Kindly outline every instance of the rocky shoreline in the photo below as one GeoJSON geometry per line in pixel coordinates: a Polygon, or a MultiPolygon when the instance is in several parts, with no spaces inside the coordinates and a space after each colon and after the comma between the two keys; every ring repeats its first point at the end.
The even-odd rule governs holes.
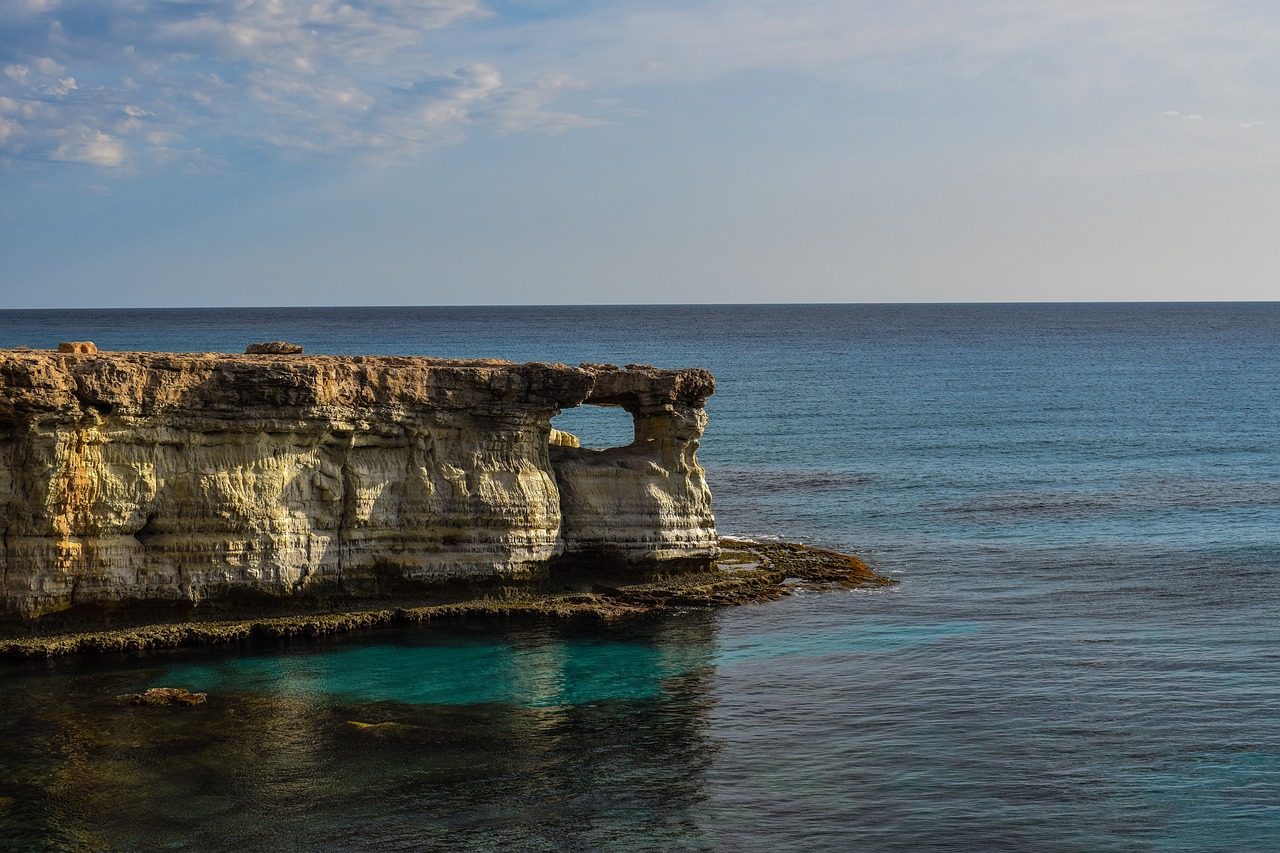
{"type": "Polygon", "coordinates": [[[350,601],[335,609],[234,618],[189,619],[95,630],[64,631],[0,639],[0,659],[19,659],[225,644],[251,640],[319,636],[381,626],[416,623],[463,617],[613,620],[668,610],[767,602],[800,591],[891,585],[894,581],[878,575],[856,557],[797,544],[720,539],[721,555],[714,565],[702,570],[650,575],[644,578],[562,578],[539,585],[502,587],[459,600],[435,603],[419,601],[350,601]]]}

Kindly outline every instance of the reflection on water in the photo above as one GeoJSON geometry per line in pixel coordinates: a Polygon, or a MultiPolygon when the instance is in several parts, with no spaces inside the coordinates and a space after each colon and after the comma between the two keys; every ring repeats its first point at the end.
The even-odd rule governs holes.
{"type": "Polygon", "coordinates": [[[247,657],[208,654],[194,664],[169,656],[106,668],[68,665],[10,676],[0,707],[0,809],[0,838],[34,849],[348,850],[353,849],[703,849],[690,809],[704,798],[701,781],[713,750],[705,732],[715,622],[701,613],[616,631],[577,635],[560,628],[532,627],[457,635],[425,628],[391,635],[393,642],[341,641],[247,657]],[[195,708],[139,707],[112,698],[159,682],[210,690],[210,700],[195,708]]]}
{"type": "Polygon", "coordinates": [[[540,708],[623,700],[659,700],[667,696],[666,685],[670,679],[707,664],[707,650],[703,647],[644,643],[599,636],[516,641],[504,636],[442,636],[434,634],[424,638],[407,634],[398,645],[365,646],[324,654],[279,656],[273,654],[168,668],[155,685],[179,684],[194,690],[341,699],[353,701],[393,701],[412,704],[468,705],[494,703],[540,708]]]}

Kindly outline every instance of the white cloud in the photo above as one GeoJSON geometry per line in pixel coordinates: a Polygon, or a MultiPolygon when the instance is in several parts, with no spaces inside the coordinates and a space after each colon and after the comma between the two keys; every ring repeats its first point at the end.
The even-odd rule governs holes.
{"type": "Polygon", "coordinates": [[[35,60],[34,64],[39,73],[50,76],[55,76],[60,75],[66,71],[65,67],[49,57],[40,57],[35,60]]]}
{"type": "Polygon", "coordinates": [[[64,96],[79,87],[74,77],[59,78],[55,83],[48,84],[42,87],[40,91],[46,92],[58,96],[64,96]]]}
{"type": "MultiPolygon", "coordinates": [[[[241,145],[260,143],[299,152],[333,152],[371,148],[387,153],[412,154],[426,145],[459,140],[463,127],[483,119],[505,129],[552,130],[590,122],[546,108],[558,88],[534,79],[508,86],[494,65],[475,61],[454,74],[432,71],[435,32],[490,15],[477,0],[402,0],[398,2],[351,3],[346,0],[243,0],[233,3],[174,3],[157,0],[66,0],[74,8],[92,8],[98,17],[121,24],[90,32],[67,32],[77,18],[52,20],[46,29],[25,31],[29,44],[16,44],[4,72],[10,83],[0,95],[47,107],[26,153],[52,158],[115,167],[150,147],[164,148],[167,159],[180,138],[195,141],[210,134],[241,145]],[[83,128],[109,128],[114,135],[85,139],[83,128]],[[421,92],[405,84],[405,79],[435,81],[421,92]]],[[[46,3],[31,12],[55,8],[46,3]]]]}
{"type": "Polygon", "coordinates": [[[501,129],[509,131],[536,131],[554,134],[580,128],[599,126],[610,123],[603,119],[585,116],[570,112],[551,109],[551,105],[558,100],[563,90],[583,88],[584,84],[575,78],[562,74],[547,74],[529,84],[508,89],[498,96],[488,111],[501,129]]]}
{"type": "Polygon", "coordinates": [[[109,168],[117,168],[126,162],[126,151],[121,141],[105,133],[81,126],[70,130],[70,135],[74,137],[63,142],[52,154],[54,159],[109,168]]]}
{"type": "MultiPolygon", "coordinates": [[[[1144,91],[1236,115],[1256,114],[1274,102],[1280,15],[1257,3],[1224,5],[1214,0],[912,0],[654,0],[644,3],[564,4],[535,19],[505,20],[476,0],[245,0],[209,2],[148,0],[8,0],[0,17],[0,96],[32,106],[22,141],[24,155],[38,158],[68,151],[68,135],[83,127],[110,129],[123,154],[89,157],[87,162],[121,163],[165,138],[165,160],[185,138],[191,152],[215,137],[220,147],[267,145],[316,153],[373,150],[385,156],[411,155],[426,146],[461,140],[469,127],[484,124],[505,131],[557,133],[636,114],[628,96],[635,86],[692,84],[748,72],[784,72],[818,76],[850,90],[964,90],[1032,103],[1127,93],[1140,100],[1144,91]],[[573,90],[590,87],[589,113],[568,108],[573,90]]],[[[1200,122],[1199,115],[1167,110],[1165,116],[1200,122]]]]}
{"type": "Polygon", "coordinates": [[[10,138],[15,137],[22,133],[23,129],[19,123],[11,119],[0,118],[0,144],[7,142],[10,138]]]}
{"type": "Polygon", "coordinates": [[[60,6],[59,0],[4,0],[4,3],[0,4],[0,22],[7,18],[20,21],[35,18],[53,11],[60,6]]]}

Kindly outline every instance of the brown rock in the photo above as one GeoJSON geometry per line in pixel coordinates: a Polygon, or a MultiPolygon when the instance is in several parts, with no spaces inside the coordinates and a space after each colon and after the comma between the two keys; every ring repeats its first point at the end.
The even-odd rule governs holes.
{"type": "Polygon", "coordinates": [[[136,694],[129,697],[134,704],[154,706],[169,705],[192,706],[204,703],[207,699],[207,693],[193,693],[185,689],[161,687],[149,689],[140,694],[136,694]]]}
{"type": "Polygon", "coordinates": [[[352,720],[345,723],[346,727],[351,730],[373,735],[382,736],[411,733],[420,729],[421,727],[409,724],[400,723],[391,721],[372,723],[352,720]]]}
{"type": "Polygon", "coordinates": [[[291,355],[303,353],[303,346],[281,341],[269,342],[251,344],[246,347],[245,354],[287,354],[291,355]]]}
{"type": "Polygon", "coordinates": [[[58,352],[62,353],[77,354],[96,354],[98,351],[96,345],[92,342],[63,342],[58,345],[58,352]]]}

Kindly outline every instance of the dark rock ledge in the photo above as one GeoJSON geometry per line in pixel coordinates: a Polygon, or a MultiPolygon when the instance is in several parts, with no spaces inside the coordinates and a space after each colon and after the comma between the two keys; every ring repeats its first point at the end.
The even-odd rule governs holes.
{"type": "Polygon", "coordinates": [[[0,639],[0,658],[35,658],[197,646],[294,637],[312,637],[388,625],[418,623],[464,617],[616,620],[662,611],[769,602],[802,590],[823,590],[892,585],[894,581],[876,574],[857,557],[791,543],[762,543],[721,539],[721,557],[708,569],[680,573],[616,578],[562,576],[544,584],[489,589],[475,597],[439,603],[416,601],[349,602],[348,609],[231,619],[166,622],[93,631],[55,633],[0,639]]]}

